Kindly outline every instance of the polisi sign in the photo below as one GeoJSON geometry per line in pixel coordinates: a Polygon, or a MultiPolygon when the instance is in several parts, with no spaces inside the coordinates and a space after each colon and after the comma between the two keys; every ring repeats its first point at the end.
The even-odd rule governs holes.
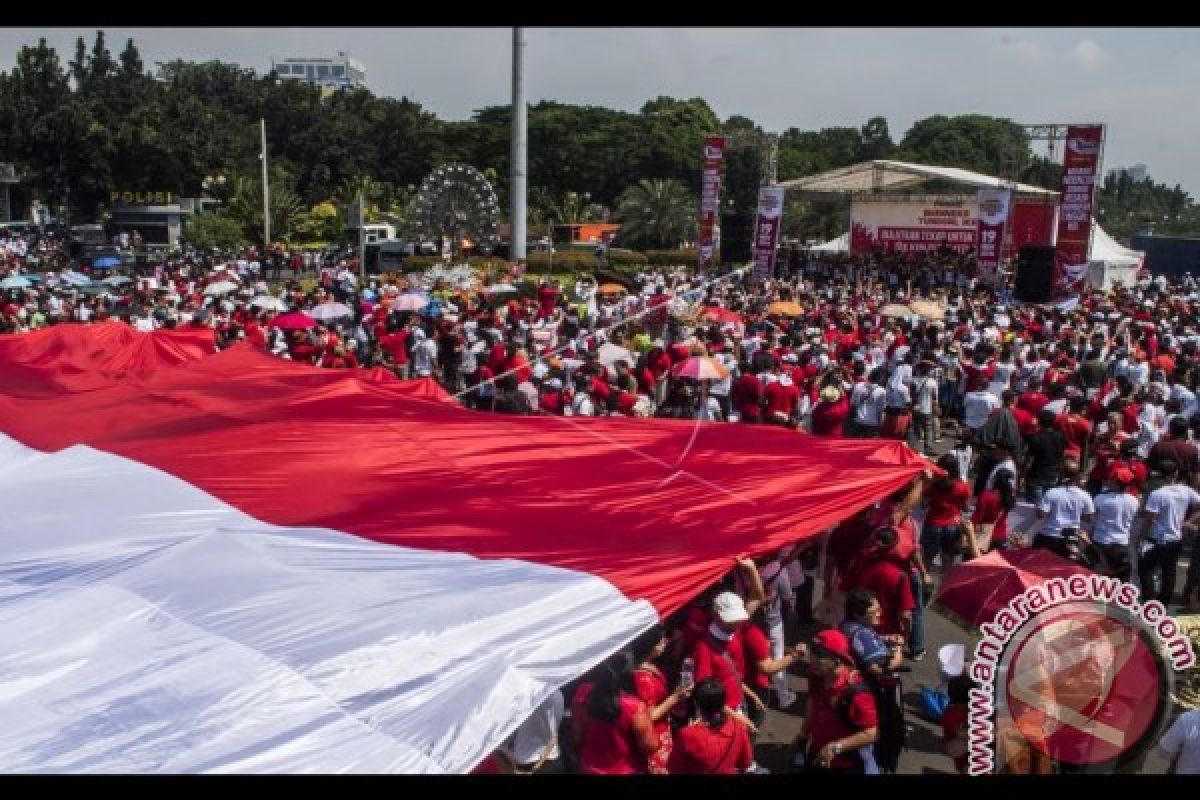
{"type": "Polygon", "coordinates": [[[110,203],[117,204],[141,206],[158,205],[167,205],[175,202],[174,193],[161,191],[151,192],[112,191],[110,195],[110,203]]]}

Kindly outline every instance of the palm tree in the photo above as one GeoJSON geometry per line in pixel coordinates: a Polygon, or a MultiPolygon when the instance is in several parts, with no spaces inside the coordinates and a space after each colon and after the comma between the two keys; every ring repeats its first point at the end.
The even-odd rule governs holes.
{"type": "Polygon", "coordinates": [[[616,216],[622,225],[621,239],[633,244],[647,243],[662,248],[677,246],[690,235],[696,224],[696,200],[681,181],[671,179],[641,180],[636,186],[628,187],[618,198],[616,216]]]}

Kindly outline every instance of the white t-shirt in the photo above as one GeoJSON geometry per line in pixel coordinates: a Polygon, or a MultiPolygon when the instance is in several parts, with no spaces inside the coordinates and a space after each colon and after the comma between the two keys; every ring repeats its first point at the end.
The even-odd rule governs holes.
{"type": "Polygon", "coordinates": [[[413,368],[416,375],[422,377],[427,377],[432,374],[433,362],[438,350],[437,344],[434,340],[426,338],[415,345],[412,357],[413,368]]]}
{"type": "Polygon", "coordinates": [[[1062,529],[1070,527],[1079,528],[1084,515],[1096,513],[1091,496],[1079,486],[1060,486],[1047,491],[1037,509],[1047,514],[1042,531],[1046,535],[1060,537],[1062,529]]]}
{"type": "Polygon", "coordinates": [[[589,393],[585,391],[578,391],[574,397],[571,406],[572,415],[579,416],[595,416],[595,407],[589,393]]]}
{"type": "Polygon", "coordinates": [[[938,399],[938,381],[929,375],[914,379],[915,399],[914,410],[923,414],[931,414],[938,399]]]}
{"type": "Polygon", "coordinates": [[[1184,713],[1175,721],[1161,739],[1158,746],[1161,753],[1170,759],[1178,756],[1175,773],[1180,774],[1195,775],[1200,773],[1200,710],[1193,710],[1184,713]]]}
{"type": "Polygon", "coordinates": [[[856,423],[869,426],[881,426],[887,394],[883,387],[867,382],[856,384],[851,396],[851,406],[854,410],[853,418],[856,423]]]}
{"type": "Polygon", "coordinates": [[[1140,504],[1136,498],[1124,492],[1109,492],[1105,491],[1097,495],[1093,501],[1096,516],[1092,538],[1098,545],[1127,545],[1140,504]]]}
{"type": "Polygon", "coordinates": [[[969,392],[965,397],[963,402],[964,410],[964,421],[967,427],[976,430],[980,429],[986,422],[991,413],[1001,407],[1001,402],[996,396],[985,390],[969,392]]]}
{"type": "Polygon", "coordinates": [[[1169,484],[1151,492],[1146,503],[1145,511],[1156,515],[1148,537],[1156,541],[1178,541],[1182,539],[1182,527],[1190,506],[1200,506],[1200,495],[1189,486],[1182,484],[1169,484]]]}

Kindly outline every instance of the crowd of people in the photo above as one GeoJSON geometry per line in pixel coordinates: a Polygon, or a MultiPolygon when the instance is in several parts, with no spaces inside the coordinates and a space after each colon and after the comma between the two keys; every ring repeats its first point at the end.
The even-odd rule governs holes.
{"type": "MultiPolygon", "coordinates": [[[[678,270],[648,270],[609,284],[585,275],[567,285],[545,277],[522,286],[439,281],[423,287],[420,276],[370,276],[363,285],[351,263],[320,271],[313,286],[295,280],[268,284],[250,253],[222,262],[195,258],[166,262],[126,282],[99,283],[60,268],[0,290],[0,333],[18,333],[55,324],[121,319],[140,330],[210,327],[221,349],[243,341],[277,356],[336,370],[383,366],[402,379],[432,378],[472,410],[511,414],[693,418],[704,422],[770,425],[815,436],[896,439],[937,460],[937,469],[838,527],[828,539],[824,573],[812,542],[737,564],[728,579],[545,704],[480,771],[619,773],[724,773],[756,771],[753,743],[768,706],[804,718],[794,763],[803,769],[874,773],[895,772],[906,732],[899,673],[925,656],[924,606],[951,565],[998,548],[1041,547],[1102,573],[1138,581],[1144,597],[1200,610],[1199,493],[1200,292],[1190,276],[1176,286],[1159,277],[1048,308],[1018,304],[1007,292],[978,285],[966,261],[947,253],[789,260],[772,280],[757,280],[746,270],[708,277],[678,270]],[[1191,564],[1181,593],[1176,593],[1176,572],[1186,545],[1191,564]],[[800,704],[787,675],[806,675],[807,698],[800,704]]],[[[965,692],[970,686],[961,669],[948,676],[951,705],[942,717],[948,758],[965,772],[965,692]]],[[[1,272],[6,279],[34,277],[21,246],[6,241],[1,272]]]]}

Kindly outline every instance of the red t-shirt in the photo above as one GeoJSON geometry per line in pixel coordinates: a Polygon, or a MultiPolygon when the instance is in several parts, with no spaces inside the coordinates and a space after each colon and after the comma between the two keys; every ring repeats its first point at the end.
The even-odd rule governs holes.
{"type": "Polygon", "coordinates": [[[711,636],[707,636],[697,642],[692,655],[695,661],[695,679],[696,683],[710,677],[716,678],[725,686],[727,697],[727,705],[732,708],[737,708],[743,701],[742,681],[745,675],[745,665],[742,638],[740,632],[735,632],[723,649],[719,649],[711,636]]]}
{"type": "Polygon", "coordinates": [[[994,489],[987,489],[980,495],[974,512],[971,519],[974,525],[993,524],[992,539],[993,544],[1005,542],[1008,536],[1007,521],[1008,512],[1002,506],[999,495],[994,489]]]}
{"type": "MultiPolygon", "coordinates": [[[[850,736],[858,732],[878,725],[878,715],[873,695],[869,690],[857,692],[849,706],[846,715],[855,727],[849,727],[837,711],[838,700],[851,684],[862,681],[856,672],[845,671],[827,688],[820,679],[811,676],[808,681],[810,693],[808,723],[810,753],[815,756],[826,745],[850,736]]],[[[852,767],[859,756],[856,752],[843,752],[833,758],[831,766],[844,769],[852,767]]]]}
{"type": "Polygon", "coordinates": [[[1036,434],[1038,426],[1035,415],[1017,406],[1014,406],[1008,409],[1012,414],[1018,426],[1019,432],[1021,436],[1031,436],[1036,434]]]}
{"type": "Polygon", "coordinates": [[[515,376],[518,383],[528,382],[532,376],[532,370],[527,360],[523,356],[515,355],[511,358],[506,360],[501,371],[506,372],[515,371],[515,376]]]}
{"type": "Polygon", "coordinates": [[[766,412],[768,417],[776,413],[782,413],[790,416],[798,404],[800,396],[799,390],[795,384],[785,386],[779,381],[775,381],[766,386],[765,393],[767,404],[766,412]]]}
{"type": "Polygon", "coordinates": [[[971,491],[969,486],[965,481],[957,480],[947,489],[943,489],[937,481],[926,490],[926,498],[928,505],[925,521],[927,525],[938,527],[947,527],[955,525],[961,520],[961,514],[971,497],[971,491]]]}
{"type": "Polygon", "coordinates": [[[622,693],[619,700],[619,715],[617,720],[611,723],[592,718],[587,711],[587,699],[593,687],[589,682],[579,687],[572,702],[572,717],[579,721],[581,736],[579,759],[580,771],[585,774],[637,774],[646,772],[646,762],[637,743],[637,737],[633,727],[633,719],[644,707],[643,702],[633,695],[622,693]]]}
{"type": "MultiPolygon", "coordinates": [[[[662,704],[670,694],[666,677],[662,673],[647,669],[639,669],[633,672],[634,691],[638,698],[646,705],[647,709],[652,710],[662,704]]],[[[669,728],[669,718],[665,716],[658,721],[652,723],[655,731],[661,733],[669,728]]]]}
{"type": "Polygon", "coordinates": [[[889,558],[876,558],[862,559],[852,566],[845,583],[849,589],[864,588],[873,591],[881,606],[882,618],[877,631],[883,635],[904,634],[901,618],[903,613],[915,610],[916,605],[911,586],[909,573],[889,558]]]}
{"type": "Polygon", "coordinates": [[[668,763],[668,771],[672,774],[735,774],[748,768],[753,762],[753,751],[746,728],[740,721],[727,714],[723,722],[715,727],[699,722],[685,726],[675,733],[671,757],[668,763]]]}
{"type": "Polygon", "coordinates": [[[1092,425],[1085,417],[1068,413],[1059,416],[1057,420],[1057,427],[1066,437],[1068,448],[1073,448],[1081,452],[1088,442],[1092,432],[1092,425]]]}
{"type": "Polygon", "coordinates": [[[740,630],[743,647],[743,654],[745,665],[745,680],[746,684],[757,689],[766,690],[769,685],[769,676],[759,670],[758,665],[761,660],[770,660],[771,656],[769,639],[760,627],[752,623],[744,623],[740,630]]]}
{"type": "Polygon", "coordinates": [[[656,357],[648,359],[648,365],[656,380],[659,379],[670,371],[671,367],[671,357],[664,351],[656,357]]]}
{"type": "Polygon", "coordinates": [[[562,392],[552,390],[542,393],[539,397],[539,409],[551,415],[561,415],[564,407],[562,392]]]}
{"type": "Polygon", "coordinates": [[[842,438],[845,422],[850,412],[850,403],[844,391],[839,401],[831,404],[822,402],[817,404],[813,409],[811,417],[811,432],[815,435],[831,438],[842,438]]]}
{"type": "Polygon", "coordinates": [[[396,365],[406,365],[408,361],[406,346],[409,335],[408,329],[403,329],[384,336],[379,342],[380,348],[389,354],[396,365]]]}
{"type": "Polygon", "coordinates": [[[1049,397],[1043,393],[1026,391],[1017,398],[1016,406],[1032,415],[1036,418],[1037,415],[1044,406],[1049,403],[1049,397]]]}
{"type": "Polygon", "coordinates": [[[733,384],[733,400],[737,411],[744,421],[755,421],[761,419],[760,397],[762,396],[763,388],[760,380],[753,374],[746,373],[739,376],[733,384]]]}

